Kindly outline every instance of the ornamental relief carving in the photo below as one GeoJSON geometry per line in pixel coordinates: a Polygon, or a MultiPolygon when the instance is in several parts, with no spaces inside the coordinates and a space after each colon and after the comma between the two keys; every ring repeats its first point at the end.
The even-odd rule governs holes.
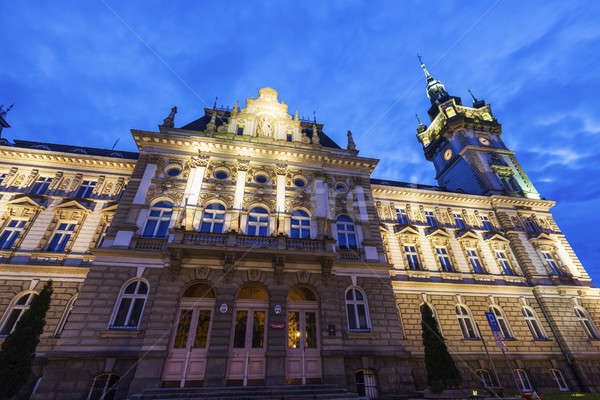
{"type": "Polygon", "coordinates": [[[245,194],[243,204],[243,209],[248,210],[256,204],[264,204],[269,212],[273,212],[275,209],[275,203],[271,196],[267,196],[255,193],[251,194],[245,194]]]}
{"type": "Polygon", "coordinates": [[[234,197],[233,195],[221,192],[212,193],[210,192],[202,192],[199,196],[199,203],[202,207],[206,207],[211,201],[219,200],[225,204],[226,209],[233,208],[233,203],[234,197]]]}
{"type": "Polygon", "coordinates": [[[164,182],[166,183],[152,184],[149,188],[146,197],[146,204],[151,204],[154,200],[162,197],[166,197],[170,199],[176,205],[180,205],[183,199],[184,193],[184,188],[180,185],[174,185],[170,183],[164,182]]]}

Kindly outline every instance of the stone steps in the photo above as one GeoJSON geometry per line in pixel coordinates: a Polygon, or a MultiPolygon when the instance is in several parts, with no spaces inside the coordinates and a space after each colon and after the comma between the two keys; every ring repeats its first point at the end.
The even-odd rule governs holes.
{"type": "Polygon", "coordinates": [[[342,400],[349,399],[356,400],[365,399],[354,393],[350,392],[344,388],[333,385],[296,385],[274,386],[244,386],[208,387],[163,388],[147,389],[142,393],[130,397],[131,400],[189,400],[195,399],[230,400],[258,399],[271,400],[298,400],[317,399],[322,400],[333,399],[342,400]]]}

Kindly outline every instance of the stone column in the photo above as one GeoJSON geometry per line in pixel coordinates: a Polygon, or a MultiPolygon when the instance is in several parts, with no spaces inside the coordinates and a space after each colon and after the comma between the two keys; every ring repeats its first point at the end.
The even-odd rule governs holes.
{"type": "Polygon", "coordinates": [[[276,225],[278,234],[285,232],[285,223],[283,218],[285,211],[285,201],[286,179],[286,175],[287,171],[285,166],[279,166],[276,170],[277,175],[276,178],[276,212],[277,220],[276,225]]]}
{"type": "Polygon", "coordinates": [[[185,229],[189,231],[193,230],[193,223],[198,202],[199,195],[201,191],[204,176],[209,160],[209,156],[200,156],[198,157],[193,157],[190,161],[190,171],[184,194],[186,211],[185,209],[185,222],[184,220],[185,229]]]}
{"type": "Polygon", "coordinates": [[[287,344],[286,329],[270,329],[269,325],[274,324],[274,326],[280,325],[287,326],[287,309],[286,304],[287,294],[287,290],[283,289],[270,290],[270,294],[268,316],[268,326],[264,327],[267,329],[266,368],[266,385],[284,385],[286,379],[285,372],[285,368],[287,344]],[[275,314],[275,305],[278,305],[282,308],[280,314],[275,314]]]}
{"type": "Polygon", "coordinates": [[[206,370],[204,382],[205,386],[224,386],[226,377],[228,356],[230,345],[233,316],[234,300],[236,289],[227,287],[228,288],[218,288],[216,291],[216,301],[212,324],[210,340],[207,356],[206,370]],[[219,310],[222,304],[227,304],[228,310],[224,314],[219,310]]]}
{"type": "Polygon", "coordinates": [[[248,163],[246,162],[244,163],[239,163],[237,167],[237,175],[235,192],[234,194],[233,211],[231,215],[231,229],[241,233],[241,228],[239,222],[239,214],[242,209],[244,197],[246,180],[248,167],[248,163]]]}

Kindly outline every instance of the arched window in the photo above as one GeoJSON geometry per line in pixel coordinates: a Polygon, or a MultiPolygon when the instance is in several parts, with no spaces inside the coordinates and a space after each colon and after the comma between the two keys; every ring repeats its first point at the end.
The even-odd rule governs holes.
{"type": "Polygon", "coordinates": [[[534,339],[538,340],[542,340],[547,339],[543,331],[535,313],[533,310],[527,307],[523,307],[522,310],[523,316],[534,339]]]}
{"type": "Polygon", "coordinates": [[[476,371],[479,381],[484,388],[495,387],[499,387],[499,385],[497,381],[496,376],[488,371],[488,370],[481,369],[476,371]]]}
{"type": "Polygon", "coordinates": [[[345,295],[348,321],[348,326],[350,331],[370,331],[370,324],[367,300],[361,289],[357,287],[352,287],[347,290],[345,295]]]}
{"type": "Polygon", "coordinates": [[[166,201],[159,201],[152,206],[143,232],[143,237],[148,237],[163,238],[167,236],[173,209],[173,203],[166,201]]]}
{"type": "Polygon", "coordinates": [[[359,396],[363,396],[369,399],[378,399],[378,394],[377,385],[375,371],[368,369],[357,371],[355,375],[356,380],[357,392],[359,396]]]}
{"type": "Polygon", "coordinates": [[[455,308],[455,310],[462,333],[465,339],[473,339],[478,338],[475,329],[474,324],[470,315],[466,308],[462,305],[458,304],[455,308]]]}
{"type": "Polygon", "coordinates": [[[597,339],[599,338],[597,329],[592,322],[585,310],[579,307],[574,308],[575,313],[585,332],[590,339],[597,339]]]}
{"type": "Polygon", "coordinates": [[[225,216],[225,208],[222,204],[218,203],[211,203],[205,207],[202,217],[201,227],[200,232],[218,233],[222,233],[223,232],[225,216]]]}
{"type": "Polygon", "coordinates": [[[336,225],[337,227],[338,245],[341,249],[357,249],[357,242],[356,238],[355,227],[352,219],[346,215],[342,215],[337,218],[336,225]]]}
{"type": "Polygon", "coordinates": [[[122,288],[114,310],[110,328],[119,329],[137,329],[142,316],[148,294],[148,285],[144,280],[136,279],[125,284],[122,288]]]}
{"type": "Polygon", "coordinates": [[[521,390],[525,392],[531,392],[533,389],[527,373],[525,370],[521,369],[515,369],[515,372],[521,387],[521,390]]]}
{"type": "Polygon", "coordinates": [[[291,225],[290,236],[293,238],[310,238],[310,216],[305,211],[301,210],[294,210],[291,215],[291,225]]]}
{"type": "Polygon", "coordinates": [[[115,398],[117,387],[119,381],[119,377],[114,374],[106,373],[108,374],[104,374],[98,375],[94,378],[89,392],[86,400],[112,400],[115,398]]]}
{"type": "Polygon", "coordinates": [[[23,313],[28,309],[33,298],[36,293],[34,292],[30,292],[19,295],[6,310],[2,324],[0,328],[0,336],[6,336],[13,332],[18,322],[22,317],[23,313]]]}
{"type": "Polygon", "coordinates": [[[500,308],[496,306],[490,306],[490,310],[495,316],[501,331],[505,339],[513,339],[513,335],[508,322],[500,308]]]}
{"type": "Polygon", "coordinates": [[[567,383],[561,370],[555,369],[551,369],[551,372],[560,391],[569,391],[569,388],[567,383]]]}
{"type": "Polygon", "coordinates": [[[247,232],[245,232],[249,235],[262,236],[267,236],[269,231],[269,214],[267,210],[261,207],[254,207],[248,212],[247,232]]]}
{"type": "Polygon", "coordinates": [[[71,297],[71,298],[67,303],[64,311],[58,324],[54,334],[55,337],[60,337],[61,334],[71,314],[72,309],[76,299],[77,299],[77,295],[75,295],[71,297]]]}

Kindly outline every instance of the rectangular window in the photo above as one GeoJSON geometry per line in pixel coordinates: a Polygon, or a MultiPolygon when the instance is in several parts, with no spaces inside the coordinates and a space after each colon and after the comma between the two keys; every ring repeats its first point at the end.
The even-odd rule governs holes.
{"type": "Polygon", "coordinates": [[[95,181],[83,180],[77,192],[75,197],[80,198],[89,198],[92,194],[96,186],[97,182],[95,181]]]}
{"type": "MultiPolygon", "coordinates": [[[[173,348],[184,348],[187,346],[188,334],[190,327],[193,310],[189,309],[185,309],[181,311],[180,318],[177,328],[174,341],[173,348]]],[[[122,321],[124,321],[125,317],[121,317],[122,321]]],[[[120,323],[123,324],[123,322],[120,323]]]]}
{"type": "Polygon", "coordinates": [[[496,256],[499,264],[501,268],[505,275],[511,276],[515,275],[515,273],[504,251],[497,250],[496,252],[496,256]]]}
{"type": "Polygon", "coordinates": [[[437,226],[437,222],[435,217],[433,211],[425,211],[426,223],[430,226],[435,227],[437,226]]]}
{"type": "Polygon", "coordinates": [[[205,348],[207,344],[211,312],[210,310],[199,310],[198,315],[198,320],[197,324],[196,333],[193,346],[195,348],[205,348]]]}
{"type": "Polygon", "coordinates": [[[468,258],[468,259],[472,267],[474,272],[478,274],[481,274],[485,273],[477,252],[475,249],[468,249],[466,250],[468,258]]]}
{"type": "Polygon", "coordinates": [[[50,252],[61,252],[65,250],[66,246],[72,235],[76,224],[72,223],[60,223],[58,227],[55,231],[53,236],[46,250],[50,252]]]}
{"type": "Polygon", "coordinates": [[[11,219],[8,223],[0,236],[0,250],[8,250],[12,248],[14,243],[22,233],[25,225],[26,224],[26,220],[11,219]]]}
{"type": "Polygon", "coordinates": [[[542,252],[543,259],[546,266],[551,274],[551,275],[555,275],[558,276],[562,275],[561,271],[552,254],[548,252],[542,252]]]}
{"type": "Polygon", "coordinates": [[[265,311],[254,311],[253,320],[252,343],[252,348],[263,348],[264,342],[265,315],[265,311]]]}
{"type": "Polygon", "coordinates": [[[244,131],[245,130],[241,127],[237,129],[237,134],[238,136],[242,136],[244,131]]]}
{"type": "Polygon", "coordinates": [[[436,247],[436,253],[442,269],[442,271],[447,272],[454,272],[453,266],[452,266],[449,255],[445,247],[436,247]]]}
{"type": "Polygon", "coordinates": [[[464,220],[461,214],[459,213],[454,213],[453,216],[454,222],[457,229],[465,229],[465,225],[464,220]]]}
{"type": "Polygon", "coordinates": [[[408,217],[406,210],[402,208],[396,208],[396,214],[397,222],[400,224],[407,225],[409,224],[408,217]]]}
{"type": "Polygon", "coordinates": [[[293,136],[291,134],[287,134],[286,138],[287,142],[292,142],[293,140],[293,136]]]}
{"type": "Polygon", "coordinates": [[[419,261],[418,254],[416,250],[415,246],[409,245],[405,245],[404,248],[407,260],[408,265],[411,270],[420,270],[421,268],[419,261]]]}
{"type": "Polygon", "coordinates": [[[52,178],[48,177],[38,177],[35,183],[32,188],[31,193],[34,194],[41,195],[46,193],[52,181],[52,178]]]}
{"type": "Polygon", "coordinates": [[[483,229],[487,230],[488,231],[493,231],[494,229],[494,228],[489,219],[487,216],[480,216],[480,221],[481,219],[483,229]]]}
{"type": "Polygon", "coordinates": [[[233,348],[245,348],[246,328],[248,315],[248,311],[237,311],[236,317],[236,321],[234,335],[234,339],[233,348]]]}

